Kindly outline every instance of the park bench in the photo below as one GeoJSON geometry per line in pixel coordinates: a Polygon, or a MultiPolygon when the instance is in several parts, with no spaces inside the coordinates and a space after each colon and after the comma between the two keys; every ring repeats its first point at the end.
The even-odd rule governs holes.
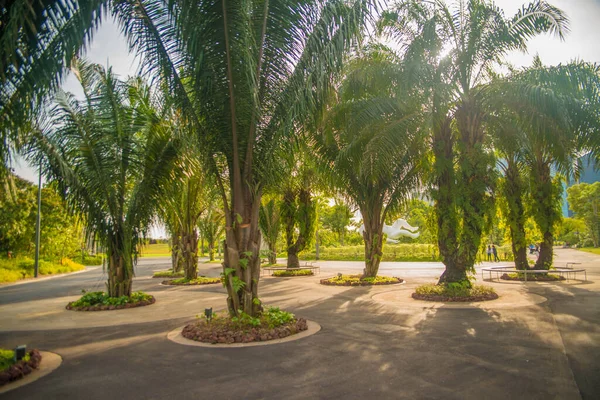
{"type": "Polygon", "coordinates": [[[587,281],[587,274],[585,269],[575,269],[574,266],[581,263],[573,263],[569,262],[565,268],[559,268],[551,270],[517,270],[516,268],[504,266],[482,268],[482,280],[484,280],[484,272],[489,272],[489,280],[492,280],[492,274],[495,273],[496,275],[496,279],[499,280],[500,274],[507,273],[523,273],[525,278],[524,281],[527,281],[528,274],[541,274],[549,273],[558,274],[562,276],[565,276],[568,281],[571,276],[571,279],[576,279],[577,273],[584,273],[585,281],[587,281]]]}

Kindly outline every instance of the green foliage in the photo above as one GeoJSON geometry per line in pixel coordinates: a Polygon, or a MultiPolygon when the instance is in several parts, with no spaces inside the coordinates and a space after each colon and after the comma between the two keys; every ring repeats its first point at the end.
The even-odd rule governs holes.
{"type": "MultiPolygon", "coordinates": [[[[0,252],[4,254],[11,250],[13,256],[26,255],[32,256],[35,249],[35,232],[37,213],[37,187],[28,182],[16,176],[12,176],[14,183],[13,189],[4,191],[0,195],[0,252]]],[[[50,184],[42,189],[42,219],[40,243],[40,256],[46,259],[59,260],[65,257],[73,257],[80,252],[82,237],[82,230],[75,217],[68,213],[64,203],[58,195],[55,184],[50,184]]]]}
{"type": "Polygon", "coordinates": [[[218,326],[228,326],[229,330],[240,331],[245,331],[258,328],[267,328],[272,329],[286,324],[293,323],[296,319],[294,314],[281,310],[276,307],[267,307],[255,317],[253,317],[242,311],[240,311],[238,316],[231,317],[227,315],[215,314],[210,324],[218,326]]]}
{"type": "Polygon", "coordinates": [[[309,269],[288,269],[286,270],[275,270],[272,275],[277,277],[298,276],[307,276],[314,275],[313,271],[309,269]]]}
{"type": "MultiPolygon", "coordinates": [[[[8,259],[0,259],[0,283],[5,282],[13,282],[22,279],[34,277],[34,260],[27,257],[18,257],[20,258],[8,259]]],[[[55,261],[39,260],[39,275],[49,275],[69,273],[85,269],[86,268],[82,265],[65,258],[59,261],[55,261]]]]}
{"type": "Polygon", "coordinates": [[[344,286],[358,286],[366,284],[368,285],[372,285],[390,283],[399,283],[397,278],[383,276],[367,277],[363,277],[360,275],[339,275],[325,280],[330,284],[344,286]]]}
{"type": "Polygon", "coordinates": [[[14,351],[12,350],[8,350],[0,348],[0,372],[2,372],[7,369],[12,365],[14,364],[14,351]]]}
{"type": "Polygon", "coordinates": [[[560,225],[557,230],[556,234],[557,236],[557,240],[569,245],[573,246],[577,246],[584,242],[586,237],[590,236],[587,227],[585,220],[574,218],[563,218],[560,225]]]}
{"type": "Polygon", "coordinates": [[[351,219],[353,215],[349,207],[343,203],[337,203],[330,207],[325,207],[320,214],[320,219],[323,227],[330,230],[338,235],[339,244],[343,247],[348,225],[350,225],[351,219]]]}
{"type": "Polygon", "coordinates": [[[237,292],[238,292],[246,286],[246,282],[245,282],[238,277],[236,276],[232,276],[234,277],[229,278],[234,291],[237,292]]]}
{"type": "Polygon", "coordinates": [[[277,307],[268,307],[262,312],[261,317],[271,329],[283,325],[293,322],[295,318],[294,314],[281,310],[277,307]]]}
{"type": "Polygon", "coordinates": [[[131,293],[131,296],[109,297],[105,292],[87,292],[79,299],[69,304],[73,307],[89,307],[98,305],[117,306],[129,303],[134,304],[143,301],[149,301],[152,297],[152,296],[140,291],[131,293]]]}
{"type": "Polygon", "coordinates": [[[172,284],[181,285],[197,285],[208,284],[221,283],[223,279],[219,278],[214,278],[201,276],[194,279],[188,279],[184,277],[183,278],[175,279],[171,281],[172,284]]]}
{"type": "Polygon", "coordinates": [[[480,285],[473,285],[468,280],[466,281],[435,285],[433,284],[427,284],[419,286],[415,289],[415,293],[420,295],[435,296],[440,296],[454,298],[464,298],[486,296],[496,293],[492,287],[480,285]]]}
{"type": "MultiPolygon", "coordinates": [[[[381,261],[439,261],[439,256],[436,245],[431,244],[383,244],[383,255],[381,261]]],[[[365,250],[364,245],[360,245],[339,247],[322,247],[320,250],[320,259],[333,261],[337,260],[342,261],[364,261],[365,255],[365,250]]],[[[310,252],[306,251],[300,254],[302,259],[313,260],[317,257],[313,248],[310,252]]]]}
{"type": "MultiPolygon", "coordinates": [[[[584,220],[593,243],[594,247],[600,247],[600,182],[596,182],[592,184],[582,183],[572,186],[567,189],[568,196],[567,200],[571,209],[575,212],[576,216],[584,220]]],[[[576,229],[579,231],[579,227],[576,229]]]]}

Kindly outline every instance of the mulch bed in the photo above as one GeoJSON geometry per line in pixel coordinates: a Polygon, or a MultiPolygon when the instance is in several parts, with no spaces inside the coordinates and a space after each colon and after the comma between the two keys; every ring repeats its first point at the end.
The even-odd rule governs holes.
{"type": "Polygon", "coordinates": [[[153,275],[152,278],[181,278],[185,275],[181,274],[177,273],[178,274],[160,275],[153,275]]]}
{"type": "Polygon", "coordinates": [[[202,283],[194,282],[174,283],[173,280],[166,280],[162,282],[163,285],[184,286],[192,286],[205,285],[218,284],[223,282],[221,280],[214,282],[206,282],[202,283]]]}
{"type": "Polygon", "coordinates": [[[367,286],[386,285],[390,285],[403,283],[404,281],[402,278],[392,278],[398,281],[390,282],[373,282],[355,281],[343,282],[331,281],[332,278],[324,279],[320,280],[320,284],[332,286],[367,286]]]}
{"type": "Polygon", "coordinates": [[[476,302],[494,300],[499,298],[498,293],[491,293],[483,295],[476,296],[460,297],[454,297],[438,295],[432,295],[412,293],[412,298],[418,300],[432,301],[441,302],[476,302]]]}
{"type": "MultiPolygon", "coordinates": [[[[563,276],[551,274],[547,275],[541,274],[528,274],[527,279],[528,282],[533,282],[535,281],[539,282],[560,281],[567,279],[563,276]]],[[[524,277],[520,276],[512,276],[506,273],[499,278],[503,280],[516,281],[525,281],[524,277]]]]}
{"type": "Polygon", "coordinates": [[[113,310],[126,309],[140,307],[150,305],[155,303],[156,299],[151,295],[151,299],[134,303],[128,303],[121,305],[97,305],[86,307],[72,307],[70,302],[66,307],[66,309],[74,311],[104,311],[113,310]]]}
{"type": "Polygon", "coordinates": [[[188,339],[207,343],[218,344],[245,343],[267,341],[286,337],[308,329],[307,321],[303,318],[298,318],[297,320],[281,326],[272,329],[266,328],[250,328],[243,331],[236,331],[226,326],[217,326],[208,324],[204,322],[190,324],[184,327],[182,332],[182,336],[188,339]]]}
{"type": "Polygon", "coordinates": [[[27,361],[22,360],[12,365],[7,369],[0,372],[0,387],[11,382],[21,379],[25,376],[31,373],[34,369],[38,369],[42,359],[40,352],[35,349],[29,352],[30,359],[27,361]]]}

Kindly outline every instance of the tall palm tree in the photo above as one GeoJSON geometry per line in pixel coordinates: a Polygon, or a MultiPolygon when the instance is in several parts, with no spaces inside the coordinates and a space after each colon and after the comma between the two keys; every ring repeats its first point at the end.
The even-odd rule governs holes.
{"type": "Polygon", "coordinates": [[[59,189],[69,205],[83,215],[88,235],[95,235],[107,251],[108,293],[111,297],[130,296],[137,245],[148,227],[177,156],[177,141],[173,138],[171,125],[164,119],[148,86],[138,79],[123,82],[118,80],[109,69],[105,70],[100,66],[77,60],[74,71],[82,86],[85,100],[79,101],[71,93],[59,92],[47,120],[40,122],[41,129],[30,146],[30,157],[43,164],[46,177],[56,181],[59,189]]]}
{"type": "Polygon", "coordinates": [[[543,1],[537,0],[525,6],[509,19],[493,2],[485,0],[455,1],[450,7],[443,1],[422,2],[409,1],[399,4],[393,11],[383,14],[379,27],[404,45],[405,55],[410,59],[415,73],[423,76],[424,90],[430,94],[428,105],[432,130],[432,145],[435,157],[432,196],[435,201],[438,224],[438,245],[446,269],[440,278],[440,283],[447,282],[467,281],[468,273],[472,271],[481,242],[486,215],[492,208],[493,167],[494,159],[485,127],[488,114],[485,86],[489,83],[493,70],[511,50],[526,51],[528,38],[548,31],[562,38],[567,29],[567,19],[560,10],[543,1]]]}
{"type": "Polygon", "coordinates": [[[407,80],[403,66],[388,49],[369,49],[367,55],[361,56],[351,62],[348,73],[341,84],[329,110],[325,114],[321,129],[315,136],[315,148],[320,158],[323,173],[329,176],[333,185],[352,203],[361,211],[364,226],[363,237],[365,245],[365,277],[376,277],[382,256],[383,236],[382,230],[387,213],[399,207],[417,187],[419,181],[420,163],[424,153],[424,134],[421,104],[418,93],[407,80]]]}
{"type": "Polygon", "coordinates": [[[234,316],[241,311],[254,316],[261,308],[258,297],[260,232],[258,226],[258,213],[262,189],[275,165],[274,152],[283,136],[291,135],[315,114],[327,93],[331,76],[341,69],[343,55],[355,42],[369,12],[375,7],[370,0],[305,0],[284,3],[274,0],[171,0],[96,0],[88,2],[72,0],[72,10],[35,11],[46,25],[51,19],[61,22],[51,30],[54,38],[62,38],[65,44],[43,41],[31,47],[33,64],[48,59],[52,67],[35,74],[20,70],[10,78],[19,88],[15,95],[19,101],[25,101],[33,92],[44,94],[55,86],[67,59],[84,44],[107,6],[119,22],[131,46],[142,57],[144,71],[161,80],[176,100],[184,121],[200,138],[205,152],[209,155],[208,169],[218,179],[227,226],[224,272],[228,296],[228,308],[234,316]],[[33,76],[38,78],[39,92],[33,85],[33,76]],[[21,79],[27,79],[28,85],[20,85],[21,79]],[[72,13],[82,14],[70,20],[72,13]],[[229,185],[221,180],[226,177],[229,185]]]}
{"type": "Polygon", "coordinates": [[[212,203],[208,208],[206,213],[200,218],[198,224],[203,237],[207,242],[209,257],[209,261],[215,261],[214,253],[219,241],[221,240],[225,229],[225,224],[223,212],[219,209],[215,203],[212,203]]]}
{"type": "MultiPolygon", "coordinates": [[[[574,62],[553,67],[544,67],[536,57],[533,67],[515,73],[496,85],[492,84],[490,88],[497,100],[491,107],[510,111],[505,116],[520,134],[516,135],[507,134],[511,129],[503,129],[497,132],[501,149],[513,145],[512,153],[519,165],[512,167],[524,169],[530,178],[529,182],[533,217],[543,236],[535,269],[550,269],[553,259],[554,231],[562,216],[561,205],[562,177],[573,176],[577,179],[579,168],[577,160],[582,152],[589,151],[600,130],[600,98],[600,66],[583,62],[574,62]]],[[[522,185],[517,174],[513,172],[505,178],[508,185],[522,185]]],[[[514,209],[519,220],[524,223],[522,207],[514,209]]],[[[517,202],[518,193],[512,193],[511,202],[517,202]]]]}

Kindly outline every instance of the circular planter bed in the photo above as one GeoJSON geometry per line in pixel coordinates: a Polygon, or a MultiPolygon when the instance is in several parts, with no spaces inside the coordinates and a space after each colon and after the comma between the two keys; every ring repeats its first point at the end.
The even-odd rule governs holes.
{"type": "MultiPolygon", "coordinates": [[[[33,369],[38,369],[42,359],[42,356],[38,350],[35,349],[28,352],[25,358],[15,363],[13,363],[0,371],[0,387],[11,382],[21,379],[35,370],[33,369]]],[[[4,365],[9,362],[9,358],[14,357],[14,352],[9,350],[0,350],[0,361],[4,365]]]]}
{"type": "Polygon", "coordinates": [[[297,318],[292,314],[273,307],[266,309],[259,317],[254,318],[244,314],[238,318],[216,315],[209,321],[204,319],[185,326],[182,332],[182,336],[188,339],[200,342],[216,344],[248,343],[266,341],[288,337],[308,329],[308,324],[305,318],[297,318]]]}
{"type": "Polygon", "coordinates": [[[438,285],[428,284],[417,287],[415,292],[411,295],[413,299],[420,300],[442,302],[476,302],[494,300],[498,299],[498,295],[493,288],[481,285],[475,285],[471,287],[467,287],[458,285],[454,287],[450,287],[446,285],[438,285]]]}
{"type": "Polygon", "coordinates": [[[114,297],[109,297],[103,292],[89,292],[85,294],[78,300],[67,304],[66,309],[76,311],[101,311],[123,309],[133,308],[150,305],[155,303],[155,299],[154,296],[141,292],[133,292],[130,297],[124,296],[116,298],[114,297]]]}
{"type": "Polygon", "coordinates": [[[160,271],[153,273],[152,279],[153,278],[179,278],[184,277],[184,272],[161,271],[160,271]]]}
{"type": "Polygon", "coordinates": [[[314,272],[312,270],[308,269],[288,269],[286,270],[274,270],[272,274],[272,276],[279,277],[288,277],[309,276],[313,276],[314,272]]]}
{"type": "Polygon", "coordinates": [[[404,283],[403,279],[395,277],[378,276],[373,278],[361,278],[361,275],[344,275],[338,274],[337,276],[330,278],[320,280],[320,283],[324,285],[337,286],[362,286],[385,285],[397,284],[404,283]]]}
{"type": "MultiPolygon", "coordinates": [[[[527,281],[536,281],[540,282],[555,281],[560,281],[565,280],[565,277],[559,275],[553,274],[547,273],[549,274],[541,274],[535,273],[537,274],[527,274],[527,281]]],[[[519,281],[525,281],[524,274],[514,273],[505,273],[500,277],[502,280],[519,281]]]]}
{"type": "Polygon", "coordinates": [[[170,280],[166,280],[161,283],[164,285],[175,285],[183,286],[202,285],[215,284],[223,282],[221,278],[213,278],[201,276],[195,279],[191,280],[184,278],[170,280]]]}

